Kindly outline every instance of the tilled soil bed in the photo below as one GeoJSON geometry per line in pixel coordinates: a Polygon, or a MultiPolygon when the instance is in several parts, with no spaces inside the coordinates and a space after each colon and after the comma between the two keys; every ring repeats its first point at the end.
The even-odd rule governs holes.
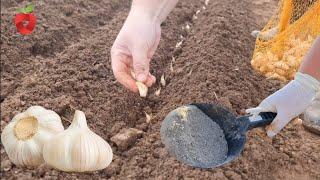
{"type": "Polygon", "coordinates": [[[151,65],[152,72],[158,79],[157,84],[151,89],[146,100],[124,89],[112,75],[109,50],[128,13],[130,5],[127,0],[91,1],[77,0],[61,1],[55,0],[38,3],[35,10],[38,20],[37,27],[31,36],[19,36],[12,22],[16,8],[24,6],[25,1],[1,1],[1,130],[15,114],[24,110],[33,105],[40,105],[55,111],[62,117],[65,128],[69,125],[75,109],[83,110],[86,114],[90,128],[110,143],[114,152],[114,159],[109,167],[101,171],[90,173],[67,173],[58,171],[44,165],[31,169],[11,164],[1,144],[1,178],[8,179],[176,179],[192,178],[201,179],[320,179],[320,137],[308,132],[299,124],[290,123],[279,135],[272,139],[268,138],[261,127],[248,133],[248,141],[242,154],[237,160],[220,168],[204,170],[192,168],[180,163],[168,155],[160,139],[160,125],[165,115],[178,106],[194,102],[215,102],[225,106],[238,115],[243,115],[246,108],[258,105],[260,101],[285,84],[278,81],[266,79],[252,70],[250,62],[255,40],[250,36],[250,31],[262,27],[276,6],[276,2],[267,0],[249,1],[226,0],[222,1],[212,0],[206,5],[204,1],[182,0],[162,25],[162,39],[151,65]],[[122,130],[132,127],[143,131],[143,136],[133,145],[124,150],[119,148],[109,139],[122,130]],[[159,81],[162,74],[165,74],[167,85],[162,88],[160,96],[155,96],[154,92],[161,86],[159,81]],[[151,121],[147,124],[144,111],[151,115],[151,121]],[[177,42],[183,42],[180,46],[176,47],[177,42]]]}

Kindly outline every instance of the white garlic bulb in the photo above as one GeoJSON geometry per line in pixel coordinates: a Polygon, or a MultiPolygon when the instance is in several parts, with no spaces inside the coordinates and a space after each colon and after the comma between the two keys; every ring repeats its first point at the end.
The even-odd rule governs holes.
{"type": "Polygon", "coordinates": [[[107,167],[111,163],[113,155],[112,150],[109,144],[103,139],[88,128],[85,115],[82,111],[76,110],[73,120],[69,128],[53,137],[49,142],[45,143],[43,150],[43,156],[46,163],[60,170],[70,172],[78,172],[93,171],[102,169],[107,167]]]}
{"type": "Polygon", "coordinates": [[[61,120],[58,114],[53,111],[44,108],[40,106],[32,106],[24,112],[18,114],[14,116],[12,120],[4,129],[1,135],[1,140],[5,150],[9,158],[15,165],[37,166],[43,163],[44,161],[42,154],[43,147],[44,143],[50,139],[54,135],[64,130],[61,120]]]}

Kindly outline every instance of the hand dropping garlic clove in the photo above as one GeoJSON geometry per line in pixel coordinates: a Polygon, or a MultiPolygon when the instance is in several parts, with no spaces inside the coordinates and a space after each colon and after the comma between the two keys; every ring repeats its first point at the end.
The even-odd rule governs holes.
{"type": "Polygon", "coordinates": [[[7,154],[9,158],[14,164],[18,165],[33,166],[37,166],[44,163],[42,152],[43,147],[45,142],[49,141],[53,136],[60,132],[64,130],[60,117],[54,111],[48,110],[40,106],[32,106],[24,112],[20,113],[13,117],[12,121],[5,127],[1,135],[1,141],[7,154]]]}
{"type": "Polygon", "coordinates": [[[73,120],[69,128],[53,137],[53,138],[44,145],[43,152],[43,156],[46,163],[51,166],[60,170],[70,172],[83,172],[100,170],[105,168],[111,163],[113,156],[112,150],[109,144],[103,139],[88,128],[85,115],[82,111],[76,110],[73,120]]]}

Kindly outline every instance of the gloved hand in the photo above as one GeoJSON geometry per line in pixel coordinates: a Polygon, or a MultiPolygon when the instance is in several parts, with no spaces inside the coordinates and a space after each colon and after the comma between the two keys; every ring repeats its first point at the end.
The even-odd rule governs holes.
{"type": "Polygon", "coordinates": [[[305,74],[298,72],[293,80],[284,87],[268,97],[261,102],[259,106],[255,108],[247,109],[246,112],[256,116],[261,112],[277,112],[277,116],[273,121],[267,128],[267,134],[269,137],[273,137],[293,119],[299,115],[304,112],[311,103],[315,97],[317,92],[319,92],[320,88],[320,82],[311,76],[307,74],[305,74]]]}
{"type": "Polygon", "coordinates": [[[113,45],[111,50],[112,68],[115,76],[118,81],[131,91],[138,92],[138,89],[132,76],[130,75],[132,70],[136,76],[136,80],[143,83],[149,87],[156,82],[156,78],[150,74],[149,69],[150,60],[155,52],[160,40],[161,32],[160,24],[166,17],[173,8],[177,2],[177,0],[133,0],[130,12],[124,24],[113,45]]]}

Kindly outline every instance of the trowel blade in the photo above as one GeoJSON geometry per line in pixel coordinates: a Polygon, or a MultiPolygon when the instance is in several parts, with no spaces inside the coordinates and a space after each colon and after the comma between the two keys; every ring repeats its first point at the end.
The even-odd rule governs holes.
{"type": "Polygon", "coordinates": [[[180,161],[194,167],[207,168],[211,168],[216,166],[224,162],[227,157],[228,149],[228,145],[225,139],[223,131],[218,124],[217,124],[199,109],[193,105],[188,105],[176,109],[170,112],[165,119],[162,124],[161,129],[161,136],[162,140],[169,152],[173,155],[180,161]]]}

